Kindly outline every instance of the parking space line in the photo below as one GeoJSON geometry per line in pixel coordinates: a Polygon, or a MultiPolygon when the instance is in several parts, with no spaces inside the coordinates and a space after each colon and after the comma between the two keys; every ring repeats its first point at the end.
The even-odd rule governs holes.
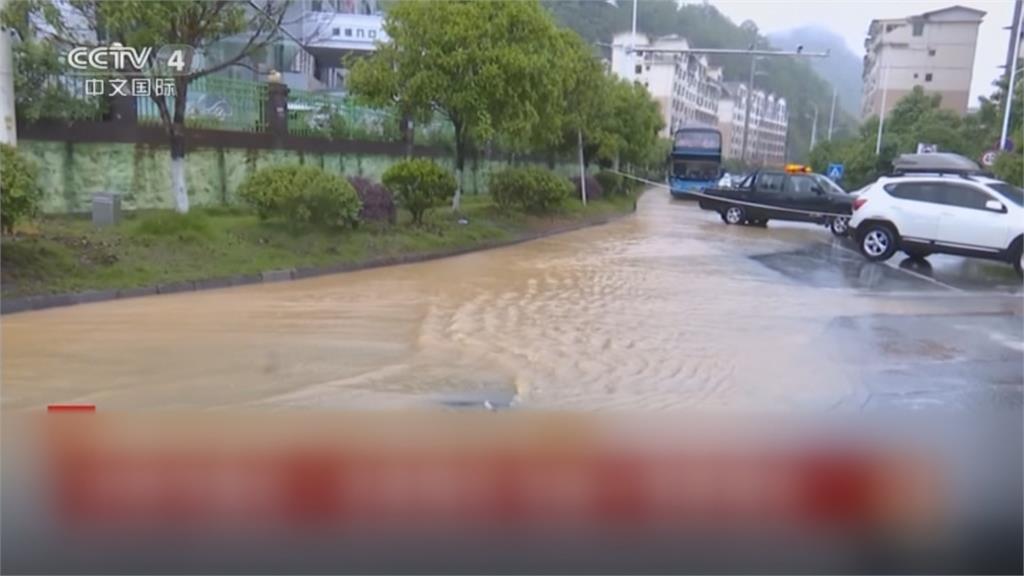
{"type": "MultiPolygon", "coordinates": [[[[962,293],[966,293],[967,291],[943,282],[929,276],[910,270],[900,267],[894,264],[890,260],[880,264],[883,264],[891,268],[929,282],[955,292],[962,293]]],[[[856,255],[861,258],[864,258],[860,253],[840,244],[822,241],[830,246],[837,246],[841,249],[856,255]]]]}

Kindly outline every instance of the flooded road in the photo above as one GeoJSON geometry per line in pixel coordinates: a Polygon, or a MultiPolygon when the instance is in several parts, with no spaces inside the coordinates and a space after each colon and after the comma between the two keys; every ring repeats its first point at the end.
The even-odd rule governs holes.
{"type": "Polygon", "coordinates": [[[741,410],[807,410],[911,407],[1020,406],[1024,368],[1021,285],[1009,267],[948,257],[931,257],[933,269],[911,269],[894,258],[892,265],[870,264],[822,228],[771,223],[769,229],[727,226],[692,203],[670,201],[664,190],[651,190],[641,199],[637,214],[610,224],[509,247],[442,260],[290,282],[100,303],[3,317],[3,408],[12,411],[58,402],[93,402],[102,410],[208,407],[386,408],[412,406],[513,406],[544,409],[741,410]]]}

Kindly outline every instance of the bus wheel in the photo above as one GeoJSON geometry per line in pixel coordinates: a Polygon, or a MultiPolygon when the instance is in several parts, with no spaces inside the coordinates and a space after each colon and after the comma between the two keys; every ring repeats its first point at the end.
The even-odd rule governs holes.
{"type": "Polygon", "coordinates": [[[743,208],[736,206],[729,206],[723,214],[723,219],[727,224],[736,225],[743,223],[746,218],[743,208]]]}

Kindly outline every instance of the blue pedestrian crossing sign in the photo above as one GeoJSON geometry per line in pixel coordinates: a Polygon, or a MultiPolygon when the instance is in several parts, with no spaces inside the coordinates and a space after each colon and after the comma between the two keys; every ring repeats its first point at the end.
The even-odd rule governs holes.
{"type": "Polygon", "coordinates": [[[844,172],[844,166],[845,165],[841,164],[834,163],[829,165],[827,169],[826,174],[828,178],[834,181],[838,181],[842,179],[844,172]]]}

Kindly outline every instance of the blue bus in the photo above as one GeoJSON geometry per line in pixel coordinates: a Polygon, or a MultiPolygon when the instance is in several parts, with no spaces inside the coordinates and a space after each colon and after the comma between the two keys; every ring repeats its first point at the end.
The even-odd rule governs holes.
{"type": "Polygon", "coordinates": [[[670,164],[668,177],[672,196],[676,198],[683,198],[688,196],[690,192],[698,192],[704,188],[714,186],[722,175],[722,140],[720,131],[714,128],[703,126],[681,127],[675,132],[672,151],[669,160],[670,164]]]}

